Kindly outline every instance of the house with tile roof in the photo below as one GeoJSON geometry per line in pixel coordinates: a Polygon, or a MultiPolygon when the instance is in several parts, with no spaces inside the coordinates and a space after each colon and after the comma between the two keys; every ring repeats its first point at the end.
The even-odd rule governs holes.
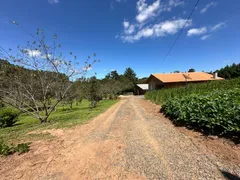
{"type": "Polygon", "coordinates": [[[160,74],[151,74],[147,81],[147,82],[149,86],[149,90],[155,90],[165,88],[172,88],[184,86],[190,83],[201,83],[216,80],[224,80],[224,78],[218,77],[217,73],[211,74],[203,72],[188,72],[186,73],[178,73],[160,74]]]}

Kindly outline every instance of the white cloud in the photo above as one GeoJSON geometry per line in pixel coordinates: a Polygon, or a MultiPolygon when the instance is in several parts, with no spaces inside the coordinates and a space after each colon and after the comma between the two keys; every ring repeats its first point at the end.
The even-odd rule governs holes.
{"type": "Polygon", "coordinates": [[[200,13],[202,13],[202,14],[206,12],[211,6],[216,6],[218,4],[215,2],[211,2],[209,3],[202,9],[201,9],[200,13]]]}
{"type": "Polygon", "coordinates": [[[92,67],[86,66],[85,66],[81,69],[84,71],[88,71],[92,70],[92,67]]]}
{"type": "Polygon", "coordinates": [[[188,30],[187,36],[199,35],[204,34],[207,32],[207,28],[205,27],[201,27],[203,28],[195,28],[188,30]]]}
{"type": "Polygon", "coordinates": [[[138,16],[137,14],[136,19],[139,23],[142,23],[148,19],[152,17],[156,16],[158,9],[159,11],[160,4],[160,0],[157,0],[150,5],[145,4],[146,0],[139,0],[137,3],[138,16]]]}
{"type": "Polygon", "coordinates": [[[182,0],[169,0],[169,2],[165,4],[161,3],[160,12],[164,12],[165,11],[170,12],[174,6],[175,7],[176,7],[184,5],[184,1],[182,0]]]}
{"type": "MultiPolygon", "coordinates": [[[[163,34],[167,33],[169,34],[173,34],[177,33],[179,29],[183,28],[183,27],[185,24],[187,20],[185,19],[177,19],[179,20],[168,21],[164,21],[166,22],[154,26],[157,27],[157,34],[163,34]]],[[[192,24],[192,20],[189,20],[187,24],[186,23],[186,27],[188,27],[192,24]]]]}
{"type": "Polygon", "coordinates": [[[58,66],[62,64],[62,61],[56,59],[53,63],[54,65],[58,66]]]}
{"type": "Polygon", "coordinates": [[[33,57],[40,57],[41,56],[41,52],[38,50],[24,49],[24,54],[25,52],[28,56],[33,57]]]}
{"type": "Polygon", "coordinates": [[[124,21],[123,24],[124,28],[128,28],[130,24],[128,21],[124,21]]]}
{"type": "Polygon", "coordinates": [[[57,4],[61,1],[59,0],[49,0],[47,1],[51,4],[57,4]]]}
{"type": "Polygon", "coordinates": [[[209,38],[210,37],[212,36],[210,35],[205,35],[201,37],[201,40],[205,40],[209,38]]]}
{"type": "Polygon", "coordinates": [[[180,6],[184,4],[184,1],[178,0],[169,0],[169,6],[171,6],[175,7],[180,6]]]}
{"type": "Polygon", "coordinates": [[[215,25],[211,28],[211,32],[217,31],[227,26],[226,23],[222,22],[220,23],[219,23],[215,25]]]}
{"type": "Polygon", "coordinates": [[[130,24],[129,22],[125,20],[123,23],[124,28],[124,32],[127,34],[132,34],[135,30],[135,26],[130,24]]]}
{"type": "MultiPolygon", "coordinates": [[[[207,27],[209,28],[204,27],[200,28],[196,29],[198,28],[194,28],[189,30],[188,31],[187,35],[189,36],[198,35],[202,35],[208,33],[212,33],[217,31],[227,26],[225,22],[220,22],[222,23],[219,23],[213,26],[207,27]]],[[[201,40],[205,40],[212,36],[212,34],[208,34],[206,35],[205,35],[200,38],[201,40]]]]}
{"type": "Polygon", "coordinates": [[[128,1],[126,0],[116,0],[116,2],[120,3],[128,1]]]}
{"type": "MultiPolygon", "coordinates": [[[[177,33],[183,27],[187,20],[185,19],[177,19],[179,20],[165,21],[158,24],[151,25],[140,30],[136,33],[133,35],[124,35],[120,37],[126,42],[134,42],[139,40],[143,38],[159,37],[163,37],[168,35],[172,35],[177,33]]],[[[187,24],[186,23],[186,27],[188,27],[192,24],[192,20],[189,20],[187,24]]]]}
{"type": "MultiPolygon", "coordinates": [[[[185,3],[184,2],[183,0],[168,0],[167,2],[163,2],[160,0],[152,0],[152,4],[148,4],[147,5],[146,0],[138,0],[136,5],[137,13],[135,19],[135,21],[131,22],[124,20],[123,23],[123,33],[119,35],[116,36],[116,38],[120,38],[124,41],[130,42],[134,42],[143,38],[166,36],[168,34],[174,34],[179,31],[179,27],[183,27],[186,21],[187,20],[172,18],[176,20],[163,21],[165,22],[163,22],[154,24],[149,20],[153,20],[157,17],[158,17],[161,12],[170,12],[174,6],[175,7],[181,6],[185,3]]],[[[192,21],[190,20],[187,26],[189,26],[190,25],[192,21]]]]}

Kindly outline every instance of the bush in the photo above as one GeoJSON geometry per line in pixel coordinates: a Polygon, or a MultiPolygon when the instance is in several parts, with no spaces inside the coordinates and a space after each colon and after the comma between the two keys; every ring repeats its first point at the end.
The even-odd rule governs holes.
{"type": "Polygon", "coordinates": [[[234,88],[240,87],[240,78],[236,78],[238,79],[227,80],[219,81],[213,81],[204,83],[194,84],[188,84],[187,86],[183,87],[167,89],[165,89],[154,91],[149,91],[145,94],[145,98],[150,100],[158,104],[161,104],[168,100],[170,98],[176,98],[190,95],[194,93],[195,94],[199,94],[201,95],[206,94],[215,90],[216,89],[224,89],[226,90],[234,88]]]}
{"type": "Polygon", "coordinates": [[[28,152],[30,149],[30,144],[32,143],[20,143],[22,144],[18,144],[18,145],[14,147],[14,152],[18,152],[20,154],[28,152]]]}
{"type": "Polygon", "coordinates": [[[0,110],[0,128],[2,128],[12,126],[16,123],[18,119],[17,118],[19,114],[19,112],[13,109],[8,108],[4,108],[0,110]]]}
{"type": "Polygon", "coordinates": [[[166,101],[162,106],[162,111],[171,119],[176,123],[199,128],[206,131],[206,130],[212,134],[221,134],[219,135],[228,134],[233,134],[240,133],[240,88],[236,88],[231,90],[216,90],[210,93],[201,95],[197,94],[193,94],[188,96],[173,98],[166,101]]]}
{"type": "Polygon", "coordinates": [[[2,141],[0,141],[0,155],[4,155],[5,156],[12,154],[12,148],[8,145],[2,141]]]}
{"type": "Polygon", "coordinates": [[[15,147],[13,144],[9,145],[3,141],[0,141],[0,155],[4,155],[5,156],[13,154],[16,152],[18,152],[20,154],[28,152],[30,149],[30,144],[32,143],[25,143],[17,144],[15,147]]]}

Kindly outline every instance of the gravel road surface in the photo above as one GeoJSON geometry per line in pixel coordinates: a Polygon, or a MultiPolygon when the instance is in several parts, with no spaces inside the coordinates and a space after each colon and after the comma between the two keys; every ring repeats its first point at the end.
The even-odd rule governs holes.
{"type": "Polygon", "coordinates": [[[240,162],[235,164],[225,163],[220,158],[205,152],[209,152],[201,146],[195,143],[192,139],[175,127],[164,116],[157,116],[151,113],[144,106],[148,106],[149,109],[154,108],[149,102],[144,99],[133,97],[124,98],[101,115],[90,121],[86,124],[69,129],[64,130],[60,129],[46,131],[58,137],[53,140],[33,142],[30,153],[19,155],[15,155],[5,158],[0,158],[0,179],[38,179],[42,180],[55,179],[149,179],[187,179],[207,179],[211,180],[216,179],[225,179],[221,171],[231,172],[240,175],[240,162]]]}

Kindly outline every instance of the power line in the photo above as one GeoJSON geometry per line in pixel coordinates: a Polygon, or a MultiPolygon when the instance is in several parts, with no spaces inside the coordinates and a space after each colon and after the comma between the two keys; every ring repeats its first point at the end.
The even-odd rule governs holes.
{"type": "Polygon", "coordinates": [[[161,64],[165,61],[168,56],[175,45],[180,36],[185,28],[188,22],[196,8],[200,0],[197,0],[197,1],[194,7],[188,17],[186,22],[176,38],[174,42],[168,51],[166,55],[162,61],[161,64]]]}

